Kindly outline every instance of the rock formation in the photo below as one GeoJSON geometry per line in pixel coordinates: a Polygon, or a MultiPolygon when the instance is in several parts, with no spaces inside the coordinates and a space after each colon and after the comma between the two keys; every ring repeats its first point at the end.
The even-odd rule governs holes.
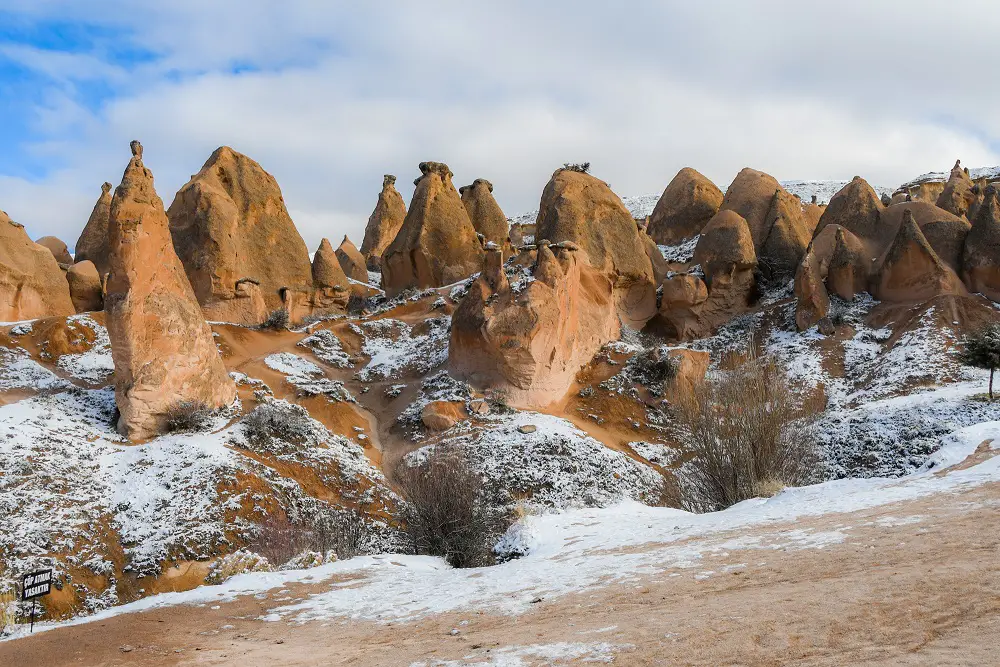
{"type": "Polygon", "coordinates": [[[69,265],[73,263],[73,257],[69,252],[66,244],[55,236],[45,236],[36,240],[35,243],[49,249],[58,263],[62,265],[69,265]]]}
{"type": "Polygon", "coordinates": [[[885,230],[880,223],[880,215],[884,208],[880,199],[868,183],[858,175],[833,197],[823,214],[814,232],[814,237],[821,233],[827,225],[836,224],[848,230],[864,243],[873,256],[877,255],[880,249],[887,247],[894,235],[895,230],[885,230]]]}
{"type": "Polygon", "coordinates": [[[381,256],[394,239],[402,225],[407,213],[405,203],[402,197],[395,189],[396,176],[386,174],[383,180],[383,186],[374,210],[368,220],[362,245],[360,251],[366,258],[367,268],[373,271],[381,271],[381,256]]]}
{"type": "Polygon", "coordinates": [[[970,210],[977,202],[978,197],[974,189],[974,184],[969,175],[961,166],[960,161],[956,161],[943,190],[936,200],[937,206],[957,216],[966,216],[970,210]]]}
{"type": "Polygon", "coordinates": [[[368,283],[368,277],[366,261],[364,257],[351,240],[345,235],[335,254],[345,275],[351,279],[363,283],[368,283]]]}
{"type": "Polygon", "coordinates": [[[0,303],[0,321],[8,322],[54,316],[72,315],[75,311],[70,296],[68,283],[54,256],[49,249],[31,241],[22,225],[11,220],[4,211],[0,211],[0,294],[4,295],[0,303]]]}
{"type": "Polygon", "coordinates": [[[910,210],[905,210],[899,230],[882,263],[875,285],[875,297],[884,301],[922,301],[944,294],[963,294],[967,291],[956,273],[944,263],[933,249],[921,231],[910,210]]]}
{"type": "Polygon", "coordinates": [[[493,196],[493,184],[484,179],[476,179],[471,185],[463,186],[459,189],[462,201],[477,233],[482,234],[487,242],[492,242],[503,248],[507,248],[504,252],[505,256],[510,253],[509,244],[509,229],[506,217],[493,196]]]}
{"type": "Polygon", "coordinates": [[[488,249],[485,268],[472,285],[453,316],[449,356],[452,371],[481,389],[503,389],[512,405],[529,408],[545,407],[563,398],[578,372],[604,344],[619,337],[620,327],[614,304],[612,283],[607,273],[592,267],[574,242],[555,245],[541,244],[535,252],[533,278],[522,291],[513,291],[502,268],[501,250],[488,249]]]}
{"type": "Polygon", "coordinates": [[[845,300],[852,300],[856,294],[867,291],[870,275],[871,263],[868,259],[863,244],[850,232],[838,225],[832,225],[826,228],[834,233],[834,245],[828,260],[820,262],[819,274],[825,277],[828,291],[845,300]]]}
{"type": "Polygon", "coordinates": [[[798,268],[794,283],[794,290],[797,301],[796,308],[796,326],[799,331],[803,331],[818,323],[821,319],[827,316],[829,309],[829,296],[820,271],[819,261],[814,253],[810,250],[804,257],[798,268]]]}
{"type": "Polygon", "coordinates": [[[168,222],[162,202],[154,190],[152,173],[143,165],[141,144],[132,141],[132,157],[112,201],[109,223],[110,265],[105,306],[115,369],[115,395],[120,414],[117,430],[135,440],[148,438],[160,432],[168,415],[187,403],[214,409],[229,405],[236,397],[235,387],[224,366],[213,338],[180,260],[175,253],[168,222]]]}
{"type": "Polygon", "coordinates": [[[85,260],[69,266],[66,275],[72,301],[77,313],[99,311],[103,309],[103,293],[101,277],[98,272],[96,266],[89,260],[85,260]]]}
{"type": "Polygon", "coordinates": [[[996,187],[991,185],[985,188],[983,202],[977,212],[965,241],[962,262],[962,275],[970,291],[981,294],[994,301],[1000,301],[1000,204],[996,187]]]}
{"type": "Polygon", "coordinates": [[[694,263],[702,266],[710,290],[717,277],[753,270],[758,265],[750,229],[746,220],[736,212],[728,209],[720,210],[704,228],[695,250],[694,263]]]}
{"type": "Polygon", "coordinates": [[[227,147],[221,147],[215,151],[202,168],[177,194],[167,213],[175,249],[184,266],[199,303],[207,307],[219,301],[240,300],[237,284],[249,279],[259,287],[268,311],[282,306],[281,292],[285,288],[309,290],[312,280],[308,250],[288,214],[277,182],[253,160],[227,147]]]}
{"type": "MultiPolygon", "coordinates": [[[[892,205],[884,209],[881,214],[880,225],[885,233],[891,232],[894,239],[902,225],[904,216],[908,211],[934,249],[944,261],[956,271],[961,271],[961,254],[965,238],[970,226],[966,219],[955,215],[931,203],[919,201],[912,201],[892,205]]],[[[884,255],[888,250],[888,243],[879,253],[884,255]]]]}
{"type": "Polygon", "coordinates": [[[481,270],[483,258],[483,248],[462,201],[452,182],[452,173],[446,164],[434,162],[424,162],[419,165],[422,176],[415,181],[416,188],[403,224],[395,238],[383,254],[383,287],[389,297],[407,289],[445,286],[459,281],[481,270]]]}
{"type": "Polygon", "coordinates": [[[337,255],[328,239],[323,238],[319,247],[314,256],[312,267],[312,278],[315,286],[321,288],[332,288],[337,287],[347,290],[349,286],[348,278],[337,255]]]}
{"type": "Polygon", "coordinates": [[[758,261],[768,278],[792,278],[811,240],[811,230],[804,216],[800,200],[782,189],[778,189],[773,195],[770,208],[765,219],[766,237],[758,252],[758,261]]]}
{"type": "Polygon", "coordinates": [[[765,173],[745,167],[737,176],[727,190],[720,209],[735,212],[745,220],[749,228],[755,251],[760,251],[769,233],[768,219],[775,193],[782,189],[776,179],[765,173]]]}
{"type": "Polygon", "coordinates": [[[666,336],[681,340],[688,340],[699,337],[703,333],[704,325],[698,308],[708,300],[708,290],[703,280],[696,276],[688,274],[676,274],[664,280],[662,284],[662,295],[659,313],[662,321],[667,325],[666,336]]]}
{"type": "Polygon", "coordinates": [[[93,262],[101,276],[105,276],[109,269],[108,222],[112,197],[110,191],[112,187],[111,183],[105,182],[102,186],[102,192],[94,207],[89,219],[75,245],[75,261],[80,262],[87,260],[93,262]]]}
{"type": "Polygon", "coordinates": [[[609,276],[615,288],[615,300],[623,322],[639,329],[656,313],[656,285],[652,265],[634,219],[621,201],[606,183],[588,174],[564,168],[555,172],[543,191],[536,226],[535,238],[555,243],[567,241],[578,245],[583,251],[583,258],[595,269],[609,276]]]}
{"type": "Polygon", "coordinates": [[[723,200],[723,194],[719,188],[704,176],[692,168],[683,168],[669,183],[658,200],[649,220],[648,233],[658,245],[676,245],[697,236],[708,222],[718,211],[723,200]]]}

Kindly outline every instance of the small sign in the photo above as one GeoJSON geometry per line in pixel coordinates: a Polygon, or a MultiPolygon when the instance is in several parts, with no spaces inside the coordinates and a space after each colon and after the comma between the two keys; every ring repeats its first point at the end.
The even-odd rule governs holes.
{"type": "Polygon", "coordinates": [[[22,577],[22,591],[21,600],[26,601],[49,594],[52,586],[52,579],[53,569],[46,569],[33,572],[22,577]]]}

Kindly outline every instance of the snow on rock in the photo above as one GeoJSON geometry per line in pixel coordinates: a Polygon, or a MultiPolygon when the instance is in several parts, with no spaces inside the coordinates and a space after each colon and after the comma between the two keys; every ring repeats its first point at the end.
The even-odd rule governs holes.
{"type": "Polygon", "coordinates": [[[400,320],[388,318],[363,322],[358,328],[364,337],[363,354],[370,356],[370,361],[357,375],[358,379],[365,382],[398,379],[404,374],[423,374],[447,362],[451,317],[443,316],[425,320],[419,327],[413,327],[400,320]]]}
{"type": "MultiPolygon", "coordinates": [[[[810,204],[812,196],[816,195],[818,204],[828,204],[832,197],[850,182],[846,180],[841,181],[835,180],[791,180],[779,182],[781,186],[792,195],[797,195],[804,204],[810,204]]],[[[878,197],[885,195],[891,196],[894,188],[872,185],[873,189],[878,197]]]]}
{"type": "MultiPolygon", "coordinates": [[[[530,505],[553,508],[606,506],[625,499],[656,501],[662,484],[662,476],[652,469],[594,439],[564,419],[535,412],[519,412],[514,414],[492,417],[483,429],[456,435],[449,440],[446,446],[463,452],[474,469],[517,497],[528,496],[530,505]],[[522,433],[517,429],[524,426],[535,426],[534,432],[522,433]]],[[[407,460],[412,464],[419,463],[439,445],[429,445],[408,455],[407,460]]]]}
{"type": "Polygon", "coordinates": [[[264,359],[264,363],[270,368],[286,375],[286,381],[296,387],[301,395],[308,396],[322,395],[333,401],[344,401],[355,402],[354,398],[346,388],[342,382],[329,379],[317,365],[293,353],[283,352],[269,355],[264,359]]]}
{"type": "Polygon", "coordinates": [[[321,329],[301,340],[297,345],[311,350],[323,362],[338,368],[347,368],[351,366],[351,362],[349,356],[343,349],[340,341],[332,331],[325,329],[321,329]]]}
{"type": "Polygon", "coordinates": [[[67,328],[71,334],[76,334],[79,339],[85,339],[88,333],[91,340],[90,349],[84,352],[65,354],[59,357],[57,364],[61,369],[73,377],[93,383],[97,383],[109,379],[114,371],[110,340],[106,328],[99,324],[88,315],[83,314],[67,318],[67,328]]]}

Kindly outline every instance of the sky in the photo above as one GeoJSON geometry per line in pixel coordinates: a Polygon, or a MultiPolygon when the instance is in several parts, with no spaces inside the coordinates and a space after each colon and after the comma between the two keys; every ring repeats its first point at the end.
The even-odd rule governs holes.
{"type": "Polygon", "coordinates": [[[258,161],[280,184],[287,207],[311,250],[326,236],[336,243],[346,233],[359,244],[386,172],[398,175],[397,187],[408,202],[421,160],[448,162],[458,186],[486,177],[508,216],[537,208],[541,191],[554,169],[566,162],[592,162],[592,172],[624,197],[661,191],[679,169],[691,165],[724,188],[742,167],[753,166],[782,180],[867,178],[872,184],[894,186],[924,172],[947,170],[958,157],[969,167],[1000,165],[1000,91],[991,77],[1000,17],[993,0],[968,0],[957,7],[921,0],[606,1],[566,0],[321,2],[317,0],[0,0],[0,207],[37,237],[54,234],[73,246],[106,180],[117,185],[130,155],[128,141],[139,139],[165,206],[219,145],[228,145],[258,161]]]}

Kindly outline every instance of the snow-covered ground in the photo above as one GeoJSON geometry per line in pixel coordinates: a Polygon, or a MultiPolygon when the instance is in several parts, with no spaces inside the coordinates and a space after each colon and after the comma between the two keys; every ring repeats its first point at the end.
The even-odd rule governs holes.
{"type": "MultiPolygon", "coordinates": [[[[579,509],[528,517],[511,529],[501,544],[506,549],[517,549],[528,555],[488,569],[451,569],[439,558],[395,555],[364,556],[307,570],[253,573],[236,576],[220,585],[154,596],[67,623],[90,622],[125,613],[178,604],[209,604],[247,594],[256,594],[297,581],[318,582],[337,577],[330,589],[275,609],[261,620],[298,622],[344,618],[389,622],[417,619],[438,613],[484,611],[514,615],[525,612],[539,598],[550,599],[614,584],[628,584],[647,576],[687,577],[700,580],[744,568],[748,551],[820,549],[845,540],[846,525],[837,524],[821,529],[789,526],[791,522],[824,515],[859,511],[883,505],[966,489],[1000,480],[1000,455],[977,464],[940,474],[943,469],[962,462],[984,442],[993,439],[992,449],[1000,449],[1000,422],[992,421],[963,428],[947,437],[922,470],[905,478],[840,480],[794,489],[787,489],[772,498],[746,501],[720,513],[696,514],[626,502],[603,509],[579,509]],[[701,562],[708,556],[725,564],[706,569],[701,562]]],[[[36,632],[64,624],[47,622],[36,625],[36,632]]],[[[900,519],[906,522],[922,521],[919,515],[900,519]]]]}

